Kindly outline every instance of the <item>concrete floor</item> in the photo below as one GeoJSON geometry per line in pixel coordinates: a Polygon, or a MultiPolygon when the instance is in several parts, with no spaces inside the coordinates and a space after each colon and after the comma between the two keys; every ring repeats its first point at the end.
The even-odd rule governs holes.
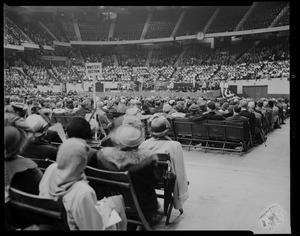
{"type": "Polygon", "coordinates": [[[290,220],[290,121],[286,119],[286,124],[282,125],[282,129],[277,129],[268,135],[267,148],[263,144],[255,148],[248,153],[241,156],[237,154],[225,153],[222,155],[216,151],[212,151],[205,153],[201,150],[194,150],[188,151],[184,147],[184,155],[188,178],[190,182],[189,189],[189,193],[190,197],[184,205],[184,213],[180,216],[178,210],[172,209],[171,224],[166,226],[164,217],[159,224],[154,227],[155,230],[249,230],[256,234],[281,233],[291,233],[290,220]],[[266,212],[268,208],[275,205],[278,206],[275,216],[274,225],[269,225],[263,226],[260,217],[266,212]]]}

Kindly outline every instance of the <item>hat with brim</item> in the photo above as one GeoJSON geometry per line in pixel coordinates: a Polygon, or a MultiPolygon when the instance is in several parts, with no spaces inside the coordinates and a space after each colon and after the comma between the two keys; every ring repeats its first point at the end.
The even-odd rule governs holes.
{"type": "Polygon", "coordinates": [[[190,111],[194,111],[198,110],[198,106],[196,104],[192,104],[189,108],[190,111]]]}
{"type": "Polygon", "coordinates": [[[117,128],[112,134],[112,140],[119,146],[123,148],[126,147],[131,147],[129,148],[138,147],[145,139],[143,133],[141,130],[133,126],[127,124],[123,124],[117,128]]]}
{"type": "Polygon", "coordinates": [[[150,135],[153,137],[158,138],[166,136],[168,133],[170,128],[170,124],[168,120],[164,117],[160,116],[161,117],[157,117],[152,120],[150,126],[150,135]]]}
{"type": "Polygon", "coordinates": [[[135,127],[139,128],[143,127],[143,124],[141,120],[138,116],[132,115],[127,115],[125,116],[124,117],[122,123],[122,124],[127,125],[135,126],[135,127]]]}
{"type": "Polygon", "coordinates": [[[17,103],[13,102],[12,104],[11,102],[12,107],[17,110],[26,110],[27,109],[27,105],[23,103],[17,103]]]}
{"type": "Polygon", "coordinates": [[[44,128],[48,125],[46,121],[45,121],[41,115],[35,114],[30,114],[26,119],[27,124],[29,125],[34,133],[34,136],[41,136],[43,134],[44,128]]]}
{"type": "Polygon", "coordinates": [[[30,136],[27,135],[25,131],[13,126],[5,126],[4,129],[4,136],[5,152],[5,156],[4,154],[5,159],[12,157],[13,157],[19,153],[21,149],[23,149],[26,145],[30,139],[30,136]]]}
{"type": "Polygon", "coordinates": [[[171,111],[172,107],[171,105],[167,104],[166,103],[163,107],[163,112],[167,113],[171,111]]]}

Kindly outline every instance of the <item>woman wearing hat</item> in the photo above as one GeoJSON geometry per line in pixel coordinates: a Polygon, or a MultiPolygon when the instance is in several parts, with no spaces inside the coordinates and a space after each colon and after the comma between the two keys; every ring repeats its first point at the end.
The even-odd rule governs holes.
{"type": "Polygon", "coordinates": [[[158,210],[158,203],[155,190],[155,187],[158,182],[155,173],[155,167],[157,163],[157,156],[151,151],[145,148],[141,149],[138,149],[139,145],[144,141],[144,134],[138,126],[134,126],[130,124],[126,123],[118,127],[112,134],[112,139],[115,145],[114,147],[105,147],[98,151],[97,156],[98,168],[113,171],[129,171],[141,209],[147,221],[151,224],[153,218],[153,214],[158,210]]]}
{"type": "Polygon", "coordinates": [[[187,199],[189,195],[188,190],[188,183],[186,173],[182,147],[180,143],[171,139],[171,138],[167,136],[170,126],[170,124],[166,118],[162,116],[154,116],[150,120],[150,130],[151,138],[143,142],[138,148],[142,150],[147,147],[150,150],[155,153],[169,153],[170,155],[172,167],[172,171],[176,176],[176,180],[174,189],[173,193],[174,199],[174,209],[182,209],[183,204],[187,199]]]}
{"type": "Polygon", "coordinates": [[[115,209],[123,220],[114,227],[109,229],[126,230],[127,218],[126,220],[125,209],[123,199],[120,195],[110,197],[100,200],[103,204],[99,205],[97,201],[97,197],[93,188],[89,185],[84,171],[87,165],[89,148],[83,139],[76,138],[69,138],[61,145],[58,151],[56,162],[52,164],[47,168],[39,185],[39,196],[56,199],[54,198],[62,197],[63,203],[67,213],[68,223],[70,230],[103,230],[107,229],[106,224],[112,210],[115,209]],[[98,206],[102,209],[99,211],[97,210],[98,206]]]}
{"type": "Polygon", "coordinates": [[[19,189],[26,192],[34,194],[38,194],[38,185],[40,180],[42,176],[42,172],[38,169],[37,164],[30,159],[25,158],[19,155],[19,154],[27,145],[30,138],[23,129],[13,126],[4,126],[4,138],[5,148],[4,152],[5,162],[5,187],[11,186],[19,189]]]}
{"type": "Polygon", "coordinates": [[[81,108],[75,112],[75,116],[78,116],[85,117],[85,115],[92,112],[90,108],[89,109],[89,104],[90,104],[88,100],[84,100],[81,104],[81,108]]]}
{"type": "Polygon", "coordinates": [[[31,128],[34,133],[33,138],[28,144],[27,146],[21,153],[22,156],[31,158],[44,159],[48,158],[52,160],[56,160],[57,148],[55,145],[51,144],[51,142],[60,143],[62,143],[62,141],[57,132],[58,131],[53,131],[48,129],[49,125],[47,123],[43,118],[43,117],[37,114],[32,114],[26,118],[26,122],[31,128]]]}
{"type": "Polygon", "coordinates": [[[39,191],[38,186],[43,174],[35,162],[28,158],[25,158],[19,155],[22,149],[26,146],[28,141],[30,138],[24,130],[15,126],[8,125],[4,127],[4,143],[5,147],[4,151],[4,155],[5,197],[5,227],[7,230],[11,230],[24,224],[25,227],[26,223],[27,216],[23,215],[18,212],[15,212],[9,200],[9,196],[8,189],[10,186],[25,192],[38,195],[39,191]]]}

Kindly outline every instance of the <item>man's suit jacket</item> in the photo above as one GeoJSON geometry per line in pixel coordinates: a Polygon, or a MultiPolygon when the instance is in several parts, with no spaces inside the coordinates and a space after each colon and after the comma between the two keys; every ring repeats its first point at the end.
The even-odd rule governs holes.
{"type": "Polygon", "coordinates": [[[250,112],[247,110],[243,110],[240,112],[240,116],[243,116],[248,118],[249,120],[251,134],[254,135],[255,133],[256,119],[255,114],[250,112]]]}
{"type": "Polygon", "coordinates": [[[213,111],[206,113],[199,117],[194,117],[190,118],[191,120],[196,122],[198,121],[213,120],[225,120],[225,118],[221,115],[217,114],[213,111]]]}

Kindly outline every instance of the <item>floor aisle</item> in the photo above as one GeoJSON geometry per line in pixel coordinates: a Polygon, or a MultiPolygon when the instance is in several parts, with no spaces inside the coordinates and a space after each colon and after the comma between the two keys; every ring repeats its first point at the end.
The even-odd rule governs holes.
{"type": "Polygon", "coordinates": [[[184,213],[179,217],[179,210],[172,209],[171,224],[165,227],[165,219],[153,228],[157,230],[249,230],[256,234],[275,233],[290,233],[290,126],[289,120],[286,120],[286,124],[269,135],[268,134],[267,146],[261,145],[253,149],[250,153],[240,156],[237,154],[226,153],[222,155],[215,151],[206,153],[201,150],[184,150],[185,161],[189,182],[190,180],[189,191],[190,197],[184,205],[184,213]],[[265,218],[271,215],[274,211],[273,217],[265,218]]]}

